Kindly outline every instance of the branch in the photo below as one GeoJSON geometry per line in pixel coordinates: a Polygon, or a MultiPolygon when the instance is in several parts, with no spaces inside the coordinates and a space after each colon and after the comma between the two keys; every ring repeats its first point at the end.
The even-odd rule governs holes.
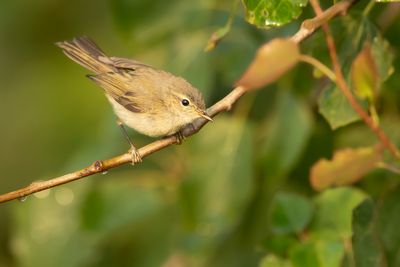
{"type": "MultiPolygon", "coordinates": [[[[55,178],[45,181],[35,182],[21,189],[0,195],[0,203],[16,199],[22,199],[34,193],[41,191],[67,183],[89,176],[106,171],[124,164],[131,163],[131,153],[126,153],[110,159],[102,160],[98,160],[89,166],[83,169],[55,178]]],[[[344,14],[345,12],[356,0],[345,0],[334,5],[319,15],[311,19],[305,20],[296,34],[291,37],[294,42],[299,43],[308,37],[325,22],[340,14],[344,14]]],[[[223,111],[229,111],[234,103],[246,92],[246,88],[240,86],[235,88],[226,96],[207,110],[208,114],[213,117],[223,111]]],[[[171,136],[151,143],[139,149],[140,155],[144,158],[160,150],[178,142],[175,136],[171,136]]],[[[187,137],[197,133],[208,121],[204,119],[198,119],[193,124],[186,127],[182,130],[183,135],[187,137]]]]}
{"type": "Polygon", "coordinates": [[[313,66],[320,71],[326,76],[333,82],[337,81],[336,80],[335,73],[320,61],[315,58],[314,57],[302,54],[299,56],[299,60],[307,63],[313,66]]]}
{"type": "Polygon", "coordinates": [[[324,11],[325,12],[317,13],[316,17],[303,21],[300,29],[295,35],[291,37],[292,40],[298,43],[300,42],[309,36],[317,29],[325,23],[334,17],[340,14],[345,14],[348,8],[353,4],[359,0],[345,0],[340,2],[339,2],[324,11]]]}
{"type": "MultiPolygon", "coordinates": [[[[130,152],[105,160],[97,160],[89,166],[83,169],[46,181],[34,182],[28,186],[18,190],[1,195],[0,196],[0,203],[6,202],[17,198],[22,199],[31,194],[67,183],[95,174],[100,173],[127,163],[132,163],[131,153],[130,152]]],[[[246,92],[244,87],[236,87],[226,96],[207,110],[207,113],[212,117],[216,116],[219,112],[231,110],[232,105],[246,92]]],[[[155,141],[139,149],[140,155],[144,158],[170,145],[177,143],[177,139],[175,135],[170,137],[155,141]]],[[[183,135],[187,137],[192,135],[199,131],[208,121],[206,119],[200,118],[182,130],[183,135]]]]}
{"type": "MultiPolygon", "coordinates": [[[[368,127],[373,131],[380,141],[385,148],[391,153],[393,157],[398,159],[400,158],[400,154],[397,148],[394,144],[385,133],[379,126],[368,114],[357,101],[346,82],[342,72],[336,49],[336,48],[332,34],[327,23],[323,23],[323,29],[326,34],[326,39],[336,78],[336,82],[339,88],[345,96],[352,107],[358,114],[368,127]]],[[[311,0],[311,3],[317,15],[322,13],[318,0],[311,0]]]]}

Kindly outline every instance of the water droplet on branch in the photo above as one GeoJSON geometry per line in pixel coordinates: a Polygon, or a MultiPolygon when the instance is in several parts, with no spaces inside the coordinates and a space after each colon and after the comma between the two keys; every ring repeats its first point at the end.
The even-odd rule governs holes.
{"type": "Polygon", "coordinates": [[[27,196],[21,196],[23,197],[19,197],[18,200],[21,202],[25,202],[27,200],[27,196]]]}

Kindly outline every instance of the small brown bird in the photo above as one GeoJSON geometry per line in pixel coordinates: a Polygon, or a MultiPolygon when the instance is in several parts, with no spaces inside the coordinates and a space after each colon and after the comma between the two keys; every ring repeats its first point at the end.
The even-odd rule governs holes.
{"type": "Polygon", "coordinates": [[[180,143],[182,136],[180,131],[184,126],[191,123],[199,117],[212,121],[206,112],[203,98],[200,92],[183,78],[175,76],[165,71],[160,70],[134,60],[115,57],[108,57],[89,37],[81,37],[66,41],[56,43],[68,57],[94,73],[88,77],[104,89],[105,94],[119,119],[118,123],[131,146],[132,162],[136,163],[141,161],[141,157],[128,136],[123,125],[124,124],[143,134],[153,137],[166,136],[176,134],[180,143]]]}

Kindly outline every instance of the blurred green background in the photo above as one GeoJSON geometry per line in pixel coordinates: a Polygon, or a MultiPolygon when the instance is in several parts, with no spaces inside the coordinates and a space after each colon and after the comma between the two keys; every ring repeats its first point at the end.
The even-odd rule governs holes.
{"type": "MultiPolygon", "coordinates": [[[[31,196],[25,202],[15,201],[0,205],[0,267],[57,266],[289,266],[286,257],[293,266],[352,266],[350,258],[358,253],[347,246],[353,233],[351,225],[352,211],[363,199],[374,199],[364,205],[385,205],[376,227],[380,229],[383,252],[390,266],[400,266],[399,250],[400,238],[395,226],[400,220],[398,176],[383,170],[376,170],[355,186],[329,190],[318,194],[311,189],[308,179],[310,166],[321,157],[330,157],[336,148],[374,145],[374,137],[361,122],[333,132],[317,112],[316,98],[324,84],[314,79],[311,66],[300,65],[266,90],[250,93],[241,99],[232,112],[219,115],[214,122],[179,146],[173,146],[150,156],[139,166],[124,166],[31,196]]],[[[64,56],[54,42],[88,34],[109,55],[134,58],[184,77],[202,91],[209,106],[229,92],[251,60],[257,48],[270,38],[292,35],[298,28],[302,19],[313,15],[309,7],[299,20],[279,29],[261,30],[245,23],[241,5],[230,33],[212,52],[202,52],[211,33],[226,23],[234,2],[226,0],[183,1],[108,0],[94,1],[17,0],[0,3],[0,130],[1,193],[11,191],[37,180],[47,179],[85,167],[94,161],[124,153],[128,147],[115,122],[115,117],[101,90],[84,76],[88,72],[64,56]]],[[[382,90],[380,113],[390,135],[399,137],[399,76],[397,70],[382,90]]],[[[390,41],[394,54],[399,52],[400,23],[395,19],[386,26],[381,20],[387,6],[376,6],[371,14],[371,23],[384,28],[383,35],[390,41]]],[[[302,44],[302,49],[327,62],[328,55],[320,32],[302,44]]],[[[340,41],[353,33],[345,31],[346,19],[336,19],[332,26],[340,41]]],[[[130,131],[139,147],[153,140],[130,131]]],[[[354,8],[354,16],[360,13],[366,5],[361,4],[354,8]]],[[[332,1],[321,1],[329,6],[332,1]]]]}

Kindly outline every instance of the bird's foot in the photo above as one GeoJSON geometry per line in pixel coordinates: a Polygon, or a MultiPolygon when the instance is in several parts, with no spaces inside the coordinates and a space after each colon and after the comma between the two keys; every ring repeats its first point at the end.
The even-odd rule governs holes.
{"type": "Polygon", "coordinates": [[[131,153],[131,157],[132,165],[135,165],[141,162],[142,162],[142,158],[138,150],[133,146],[132,146],[129,151],[131,153]]]}
{"type": "Polygon", "coordinates": [[[179,131],[175,134],[176,140],[176,144],[181,145],[183,141],[185,138],[185,137],[181,131],[179,131]]]}

